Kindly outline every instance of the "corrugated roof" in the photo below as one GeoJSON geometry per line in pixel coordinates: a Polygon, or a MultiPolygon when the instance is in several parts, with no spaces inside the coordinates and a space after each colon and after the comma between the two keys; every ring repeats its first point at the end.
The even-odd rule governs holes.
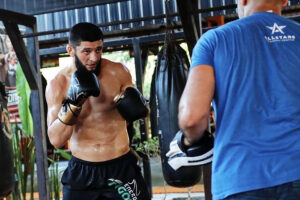
{"type": "MultiPolygon", "coordinates": [[[[136,19],[154,16],[164,14],[166,10],[164,0],[149,0],[145,1],[139,0],[133,0],[129,1],[125,1],[102,5],[99,5],[91,7],[80,8],[72,10],[68,10],[44,14],[36,15],[38,28],[38,32],[50,31],[55,30],[66,29],[71,28],[75,24],[81,22],[91,22],[97,24],[104,24],[112,22],[124,21],[125,20],[136,19]]],[[[160,24],[164,24],[166,19],[154,19],[152,20],[135,22],[133,23],[121,24],[112,26],[102,27],[103,31],[108,31],[119,30],[136,27],[142,27],[147,25],[160,24]]],[[[59,33],[59,34],[43,36],[39,38],[40,40],[47,39],[51,39],[55,37],[66,37],[68,33],[59,33]]],[[[170,13],[177,12],[176,0],[170,0],[170,13]]],[[[178,20],[177,16],[174,20],[178,20]]]]}
{"type": "MultiPolygon", "coordinates": [[[[144,18],[162,15],[166,13],[165,0],[0,0],[0,8],[8,9],[28,14],[33,13],[44,13],[42,14],[36,14],[38,32],[54,31],[59,30],[67,30],[65,31],[58,31],[59,33],[42,36],[39,36],[39,40],[46,40],[63,37],[67,37],[68,29],[78,22],[91,22],[97,24],[103,24],[114,23],[118,25],[104,26],[101,28],[106,32],[118,30],[124,30],[132,28],[163,24],[163,26],[166,22],[164,18],[151,19],[146,21],[138,20],[144,18]],[[135,20],[134,22],[126,23],[117,23],[125,20],[135,20]]],[[[211,8],[236,4],[236,0],[199,0],[199,9],[211,8]]],[[[203,13],[203,17],[218,15],[232,14],[236,13],[236,9],[225,10],[203,13]]],[[[170,0],[170,13],[178,13],[176,0],[170,0]]],[[[296,5],[300,5],[300,0],[290,0],[287,6],[296,5]]],[[[180,21],[179,17],[174,17],[173,21],[180,21]]]]}
{"type": "MultiPolygon", "coordinates": [[[[128,20],[144,18],[161,15],[166,13],[165,0],[130,0],[124,1],[107,4],[98,5],[90,7],[79,8],[71,10],[67,10],[36,15],[37,18],[38,32],[51,31],[55,30],[68,29],[78,22],[91,22],[97,24],[105,24],[113,22],[118,22],[128,20]]],[[[137,27],[143,27],[149,25],[165,24],[165,18],[155,19],[145,21],[140,21],[132,23],[113,25],[115,26],[106,26],[102,28],[105,31],[122,30],[137,27]]],[[[211,8],[236,4],[236,0],[200,0],[199,8],[211,8]]],[[[236,14],[236,9],[229,9],[225,10],[203,13],[202,16],[205,17],[219,15],[236,14]]],[[[42,36],[38,40],[43,40],[67,36],[67,32],[52,35],[42,36]]],[[[176,0],[170,0],[170,13],[178,13],[176,0]]],[[[290,0],[288,5],[296,5],[300,4],[300,0],[290,0]]],[[[72,6],[77,1],[82,4],[83,0],[74,0],[73,4],[70,0],[60,0],[65,3],[70,2],[72,6]]],[[[175,17],[173,21],[180,21],[179,17],[175,17]]],[[[90,1],[84,0],[88,2],[90,1]]]]}

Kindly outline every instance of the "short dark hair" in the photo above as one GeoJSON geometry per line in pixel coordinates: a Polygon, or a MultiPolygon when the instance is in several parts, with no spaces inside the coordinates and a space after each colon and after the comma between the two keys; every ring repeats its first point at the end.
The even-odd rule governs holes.
{"type": "Polygon", "coordinates": [[[103,40],[103,34],[99,27],[98,27],[94,24],[86,22],[82,22],[77,24],[72,27],[69,33],[69,44],[75,47],[80,45],[81,41],[87,41],[92,42],[100,40],[104,41],[103,40]]]}

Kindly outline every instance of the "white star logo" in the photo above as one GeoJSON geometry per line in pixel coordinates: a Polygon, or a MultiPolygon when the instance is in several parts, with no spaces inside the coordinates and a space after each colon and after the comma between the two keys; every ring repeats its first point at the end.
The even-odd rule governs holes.
{"type": "Polygon", "coordinates": [[[277,22],[276,24],[275,22],[273,26],[265,26],[268,28],[271,30],[272,30],[272,35],[277,32],[281,32],[279,33],[283,34],[285,33],[281,30],[283,29],[287,26],[278,26],[277,22]]]}

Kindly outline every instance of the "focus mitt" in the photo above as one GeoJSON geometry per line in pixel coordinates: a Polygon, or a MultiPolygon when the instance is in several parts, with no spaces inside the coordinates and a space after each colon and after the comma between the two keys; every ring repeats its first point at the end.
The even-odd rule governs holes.
{"type": "Polygon", "coordinates": [[[184,145],[183,141],[184,137],[184,134],[182,130],[179,130],[169,145],[170,149],[166,154],[168,158],[168,162],[171,167],[175,170],[179,169],[180,167],[187,166],[192,166],[203,165],[212,162],[213,150],[214,140],[212,135],[207,131],[205,131],[203,137],[198,141],[192,145],[188,146],[184,145]]]}

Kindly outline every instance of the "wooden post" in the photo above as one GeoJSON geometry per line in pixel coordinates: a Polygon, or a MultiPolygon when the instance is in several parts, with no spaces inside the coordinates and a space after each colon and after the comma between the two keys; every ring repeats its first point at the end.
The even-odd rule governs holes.
{"type": "MultiPolygon", "coordinates": [[[[19,29],[18,24],[24,25],[32,29],[34,33],[37,32],[36,23],[35,17],[8,11],[0,9],[0,18],[3,22],[4,26],[13,46],[23,71],[31,90],[31,109],[33,118],[34,130],[34,138],[36,151],[36,155],[37,175],[38,183],[39,199],[44,200],[50,200],[50,192],[48,172],[47,154],[46,147],[46,142],[45,127],[43,125],[45,121],[44,117],[43,98],[44,98],[43,94],[40,70],[40,66],[39,49],[37,37],[34,38],[32,46],[34,46],[34,53],[31,53],[32,57],[31,58],[29,54],[22,37],[19,29]]],[[[27,44],[28,46],[31,44],[27,44]]]]}
{"type": "MultiPolygon", "coordinates": [[[[142,59],[140,48],[140,42],[138,38],[133,38],[132,41],[134,52],[135,63],[136,75],[136,83],[137,87],[142,94],[143,92],[143,87],[142,89],[143,82],[144,66],[142,65],[147,63],[143,62],[142,59]]],[[[149,159],[147,155],[143,155],[143,164],[144,178],[146,182],[150,195],[152,195],[152,191],[151,172],[149,159]]],[[[140,124],[141,142],[149,140],[148,139],[148,130],[146,126],[146,120],[145,118],[139,120],[140,124]]]]}
{"type": "MultiPolygon", "coordinates": [[[[198,8],[199,1],[193,1],[177,0],[177,5],[182,24],[184,31],[185,39],[188,45],[189,52],[191,57],[192,51],[196,43],[199,38],[197,28],[197,26],[195,22],[195,18],[194,14],[195,12],[198,8]]],[[[209,165],[204,165],[202,168],[204,186],[205,194],[205,200],[210,200],[212,199],[211,188],[211,164],[207,164],[209,165]]],[[[202,23],[201,22],[201,18],[200,17],[199,23],[202,23]]],[[[199,32],[202,33],[201,29],[199,32]]]]}
{"type": "Polygon", "coordinates": [[[41,99],[41,98],[39,90],[32,90],[31,93],[31,109],[33,114],[34,130],[34,137],[36,152],[37,179],[38,183],[39,199],[42,200],[50,200],[50,194],[49,179],[48,170],[47,155],[45,132],[45,127],[41,126],[42,125],[41,121],[43,117],[43,111],[42,106],[44,105],[40,105],[41,99]]]}
{"type": "Polygon", "coordinates": [[[192,53],[193,48],[199,38],[198,33],[197,26],[195,22],[195,19],[194,14],[198,7],[198,0],[177,0],[177,4],[178,10],[181,20],[182,25],[184,32],[185,40],[187,43],[189,51],[190,56],[192,53]]]}

